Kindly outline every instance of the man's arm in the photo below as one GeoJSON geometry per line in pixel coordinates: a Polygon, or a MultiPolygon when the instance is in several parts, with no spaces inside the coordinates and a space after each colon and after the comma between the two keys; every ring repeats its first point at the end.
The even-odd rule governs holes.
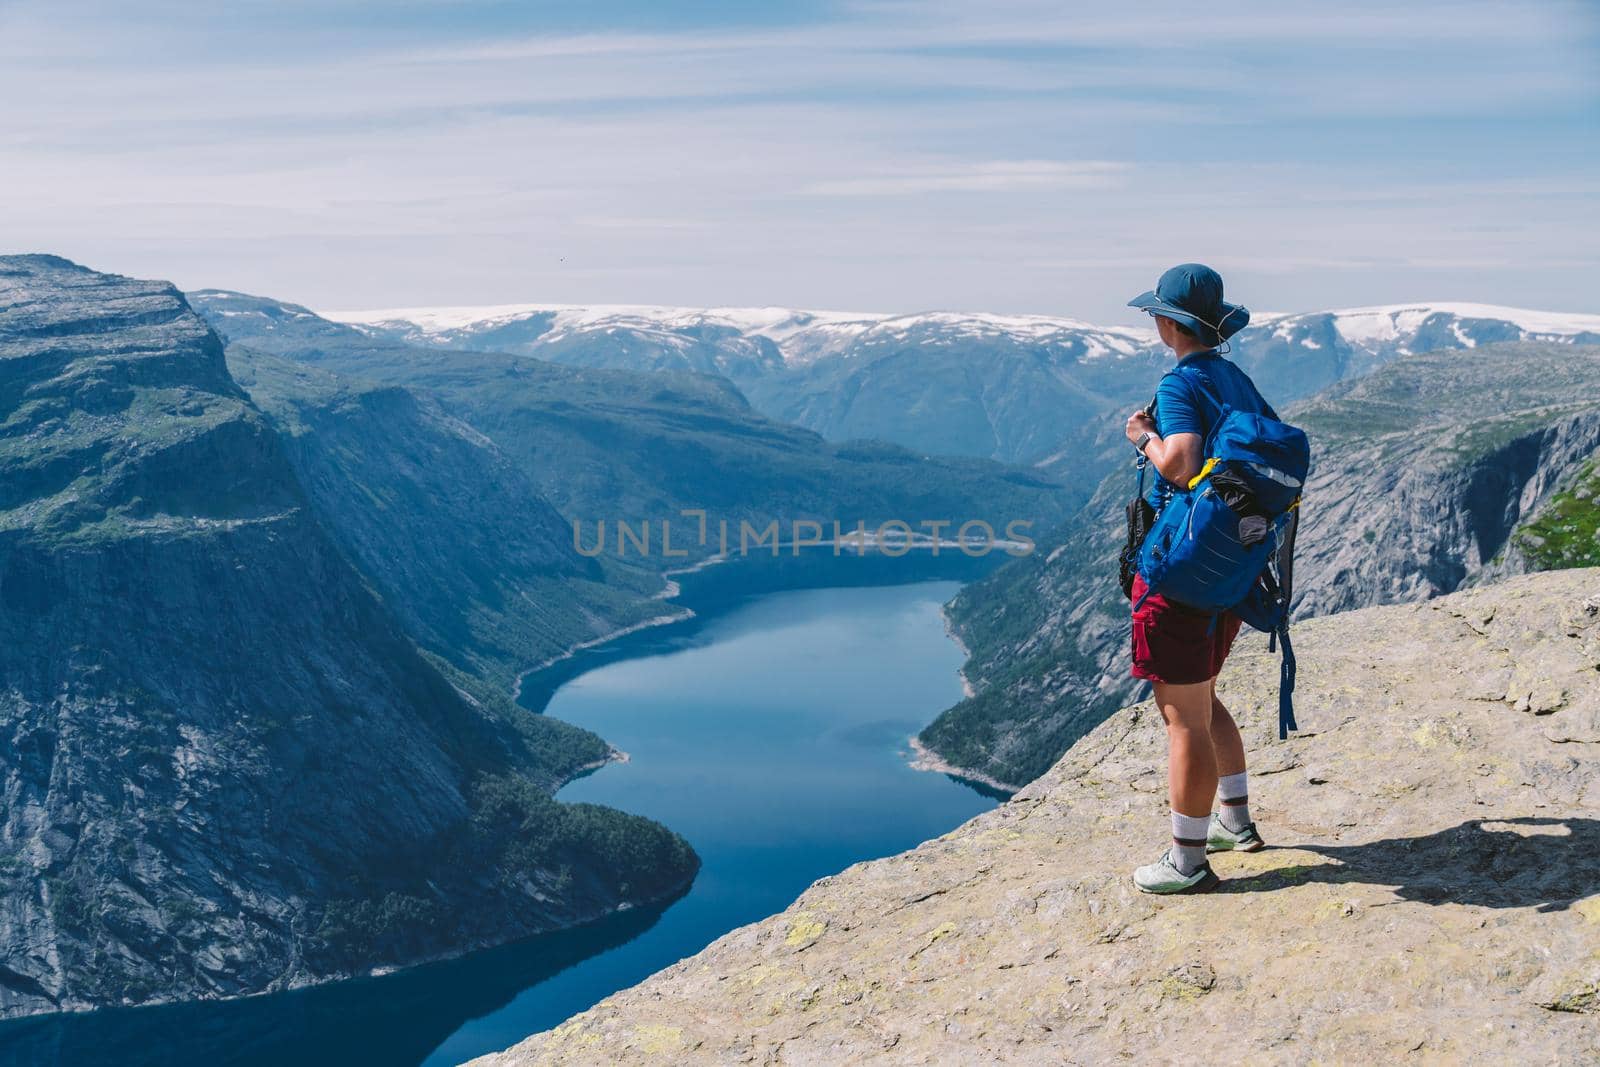
{"type": "Polygon", "coordinates": [[[1200,434],[1191,432],[1177,433],[1165,439],[1156,434],[1155,421],[1141,409],[1129,417],[1126,428],[1126,434],[1130,442],[1135,444],[1146,431],[1151,434],[1143,450],[1145,455],[1154,465],[1163,478],[1175,485],[1186,487],[1191,479],[1200,473],[1203,464],[1202,453],[1203,440],[1200,434]]]}

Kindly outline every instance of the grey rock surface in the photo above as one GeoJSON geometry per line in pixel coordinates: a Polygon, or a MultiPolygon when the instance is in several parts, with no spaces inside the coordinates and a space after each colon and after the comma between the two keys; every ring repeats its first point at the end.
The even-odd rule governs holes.
{"type": "Polygon", "coordinates": [[[1251,805],[1270,847],[1258,854],[1214,856],[1222,886],[1206,896],[1157,898],[1135,892],[1128,873],[1165,847],[1164,729],[1147,703],[1114,714],[1009,803],[905,854],[857,865],[814,884],[785,912],[729,933],[702,952],[481,1064],[754,1063],[1025,1063],[1190,1062],[1209,1053],[1246,1063],[1422,1062],[1590,1064],[1600,1056],[1600,733],[1600,570],[1526,576],[1419,604],[1368,609],[1310,621],[1300,629],[1300,737],[1275,741],[1276,657],[1248,638],[1223,673],[1219,691],[1241,721],[1252,757],[1251,805]]]}

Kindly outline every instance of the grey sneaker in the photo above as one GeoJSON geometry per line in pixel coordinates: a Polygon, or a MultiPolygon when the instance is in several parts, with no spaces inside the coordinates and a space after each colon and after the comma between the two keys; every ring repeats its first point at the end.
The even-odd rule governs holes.
{"type": "Polygon", "coordinates": [[[1222,822],[1218,814],[1214,813],[1211,819],[1208,832],[1207,852],[1236,851],[1251,853],[1258,851],[1264,847],[1264,841],[1259,834],[1253,822],[1238,831],[1229,830],[1222,822]]]}
{"type": "Polygon", "coordinates": [[[1136,886],[1142,892],[1160,894],[1201,893],[1215,888],[1220,881],[1208,864],[1204,864],[1188,876],[1183,874],[1175,867],[1169,849],[1155,863],[1137,868],[1132,878],[1136,886]]]}

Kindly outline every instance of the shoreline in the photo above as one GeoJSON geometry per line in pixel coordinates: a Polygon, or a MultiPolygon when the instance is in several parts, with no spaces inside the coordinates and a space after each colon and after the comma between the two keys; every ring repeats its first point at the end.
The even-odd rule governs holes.
{"type": "Polygon", "coordinates": [[[962,686],[964,696],[967,700],[975,697],[976,693],[965,672],[965,667],[972,655],[957,631],[945,605],[940,608],[946,635],[957,647],[963,658],[962,666],[957,669],[957,674],[962,686]]]}
{"type": "MultiPolygon", "coordinates": [[[[697,616],[692,609],[681,607],[677,611],[660,614],[607,632],[574,644],[563,651],[519,672],[511,694],[513,702],[519,705],[525,680],[530,676],[571,658],[579,652],[646,629],[688,620],[697,616]]],[[[648,596],[647,601],[670,601],[680,595],[682,588],[674,576],[693,573],[727,560],[727,556],[711,556],[684,567],[661,571],[662,588],[648,596]]]]}
{"type": "Polygon", "coordinates": [[[611,764],[626,764],[631,762],[631,754],[608,744],[608,750],[605,756],[574,768],[571,773],[560,777],[555,786],[551,796],[557,794],[568,785],[611,764]]]}
{"type": "Polygon", "coordinates": [[[914,757],[906,762],[913,770],[939,773],[969,782],[975,783],[1000,792],[1011,794],[1019,792],[1022,787],[1002,782],[987,775],[950,764],[913,735],[907,740],[914,757]]]}
{"type": "MultiPolygon", "coordinates": [[[[575,644],[564,651],[520,672],[511,692],[512,701],[519,706],[525,680],[530,676],[571,658],[581,651],[642,630],[687,620],[696,616],[692,609],[682,608],[677,611],[651,617],[575,644]]],[[[651,599],[669,599],[679,593],[675,583],[668,582],[671,587],[670,593],[666,590],[652,595],[651,599]]]]}
{"type": "MultiPolygon", "coordinates": [[[[512,691],[512,701],[519,706],[526,679],[585,650],[648,628],[676,623],[696,617],[696,612],[687,607],[645,619],[583,641],[519,673],[512,691]]],[[[912,770],[942,774],[1005,793],[1016,793],[1020,788],[977,771],[951,764],[913,736],[907,739],[911,757],[905,761],[912,770]]],[[[735,558],[731,555],[714,554],[682,567],[662,571],[662,588],[649,596],[650,600],[669,601],[681,594],[682,588],[675,576],[695,573],[735,558]]],[[[972,699],[976,693],[964,670],[971,653],[955,628],[946,606],[940,606],[941,619],[945,635],[960,651],[963,662],[956,672],[965,699],[972,699]]],[[[632,757],[609,744],[606,757],[581,766],[559,780],[551,796],[573,781],[612,763],[628,763],[632,757]]],[[[935,546],[924,544],[915,546],[924,549],[935,546]]],[[[955,547],[947,542],[938,547],[955,547]]]]}

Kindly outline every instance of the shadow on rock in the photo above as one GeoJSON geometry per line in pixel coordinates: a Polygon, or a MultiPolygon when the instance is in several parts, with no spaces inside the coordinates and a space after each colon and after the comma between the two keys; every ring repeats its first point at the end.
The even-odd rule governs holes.
{"type": "Polygon", "coordinates": [[[1430,835],[1388,839],[1351,846],[1313,844],[1284,846],[1326,857],[1331,863],[1288,866],[1247,876],[1225,877],[1217,891],[1235,893],[1270,891],[1310,882],[1365,884],[1394,887],[1399,898],[1433,904],[1454,903],[1500,908],[1535,907],[1542,912],[1564,910],[1577,900],[1600,891],[1600,821],[1584,818],[1475,819],[1430,835]]]}

